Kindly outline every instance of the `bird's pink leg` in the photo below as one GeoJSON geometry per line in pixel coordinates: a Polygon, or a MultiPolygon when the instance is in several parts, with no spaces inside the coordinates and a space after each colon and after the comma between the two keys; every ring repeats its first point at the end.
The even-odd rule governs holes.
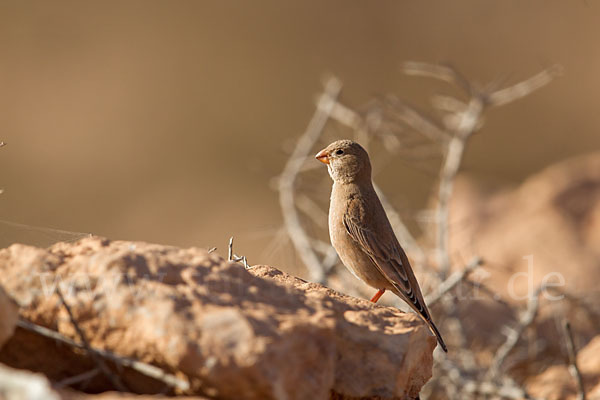
{"type": "Polygon", "coordinates": [[[376,303],[385,292],[385,289],[379,289],[377,293],[372,297],[370,301],[374,303],[376,303]]]}

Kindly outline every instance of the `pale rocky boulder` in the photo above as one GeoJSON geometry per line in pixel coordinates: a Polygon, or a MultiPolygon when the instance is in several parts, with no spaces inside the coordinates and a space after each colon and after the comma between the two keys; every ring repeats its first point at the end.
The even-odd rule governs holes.
{"type": "MultiPolygon", "coordinates": [[[[152,395],[136,395],[131,393],[113,392],[107,392],[100,394],[87,394],[63,388],[59,389],[53,388],[53,383],[48,380],[43,374],[33,373],[29,371],[16,369],[0,364],[0,399],[5,400],[164,400],[173,399],[171,397],[152,395]]],[[[208,400],[207,398],[201,397],[185,397],[186,400],[208,400]]]]}
{"type": "MultiPolygon", "coordinates": [[[[598,306],[600,294],[596,287],[600,277],[600,154],[596,152],[557,163],[528,178],[515,188],[491,193],[481,184],[462,176],[456,182],[450,209],[450,241],[454,267],[458,269],[474,256],[481,256],[486,263],[469,277],[492,290],[497,296],[490,296],[483,290],[474,289],[464,284],[462,288],[470,296],[457,305],[470,346],[477,349],[496,349],[506,339],[500,334],[506,325],[512,326],[518,316],[514,307],[525,308],[528,300],[542,283],[550,287],[540,295],[540,310],[535,323],[536,335],[548,345],[543,354],[547,362],[558,363],[563,342],[562,333],[555,322],[556,317],[567,318],[571,321],[576,338],[579,334],[583,342],[588,341],[598,333],[598,306]]],[[[519,371],[520,376],[536,371],[519,371]]]]}
{"type": "Polygon", "coordinates": [[[17,370],[0,364],[0,399],[13,400],[61,400],[60,395],[52,389],[51,384],[42,374],[35,374],[28,371],[17,370]]]}
{"type": "Polygon", "coordinates": [[[482,256],[488,263],[482,268],[487,274],[481,274],[482,282],[500,294],[504,300],[514,303],[521,302],[542,283],[550,283],[570,292],[579,294],[595,292],[600,278],[600,167],[600,152],[563,161],[547,168],[529,178],[517,188],[489,195],[483,192],[480,186],[463,177],[457,181],[450,209],[450,232],[451,254],[457,255],[455,266],[460,266],[473,255],[482,256]]]}
{"type": "MultiPolygon", "coordinates": [[[[195,248],[186,249],[148,244],[88,238],[74,244],[60,243],[46,250],[17,244],[0,251],[0,283],[21,306],[21,315],[28,320],[55,330],[75,340],[79,339],[54,290],[58,285],[92,346],[153,364],[188,381],[191,389],[187,393],[222,399],[307,399],[352,398],[409,399],[416,397],[432,372],[432,354],[437,342],[417,316],[340,294],[320,285],[308,283],[266,266],[257,266],[247,271],[241,264],[225,262],[218,254],[195,248]]],[[[81,355],[49,352],[51,360],[39,359],[42,346],[56,346],[52,341],[34,344],[29,333],[18,330],[0,354],[0,360],[26,364],[28,354],[36,354],[35,364],[54,381],[89,370],[90,365],[84,365],[81,355]],[[24,345],[32,347],[27,353],[19,354],[15,349],[24,345]],[[67,365],[60,366],[62,357],[67,365]]],[[[133,390],[148,393],[159,392],[163,387],[142,381],[140,377],[125,370],[121,379],[133,390]]],[[[110,385],[97,382],[94,390],[111,390],[110,385]]]]}

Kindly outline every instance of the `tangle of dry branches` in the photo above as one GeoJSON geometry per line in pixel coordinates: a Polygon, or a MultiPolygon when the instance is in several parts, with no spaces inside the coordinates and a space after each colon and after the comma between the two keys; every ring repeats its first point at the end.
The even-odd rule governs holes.
{"type": "MultiPolygon", "coordinates": [[[[300,189],[300,175],[311,171],[307,164],[317,150],[316,145],[326,133],[326,123],[335,123],[347,130],[366,148],[378,141],[389,154],[394,154],[394,147],[407,139],[403,136],[408,130],[436,147],[442,158],[438,173],[436,193],[437,203],[431,229],[435,230],[435,245],[427,249],[415,237],[381,186],[376,188],[399,240],[416,266],[435,283],[436,290],[426,296],[426,301],[433,310],[446,318],[446,327],[451,329],[450,335],[458,345],[449,356],[435,351],[436,367],[433,379],[421,394],[421,398],[503,398],[512,399],[531,398],[521,384],[515,380],[503,366],[521,339],[525,330],[534,323],[540,306],[540,294],[545,288],[538,288],[522,312],[515,310],[514,315],[522,314],[511,326],[506,325],[507,337],[495,351],[491,360],[486,363],[479,362],[466,337],[464,322],[458,315],[456,305],[460,300],[456,288],[471,290],[480,286],[469,278],[484,262],[477,255],[463,267],[453,269],[449,248],[449,204],[452,196],[454,183],[461,167],[469,140],[483,125],[483,118],[489,110],[510,103],[530,94],[551,82],[561,71],[560,66],[553,66],[515,84],[497,90],[490,85],[482,89],[452,66],[417,62],[409,62],[402,65],[405,75],[430,78],[452,86],[460,93],[460,97],[434,96],[432,104],[441,117],[436,118],[393,96],[372,100],[366,112],[359,112],[338,100],[342,84],[335,78],[328,80],[317,103],[315,112],[305,132],[299,139],[278,181],[280,204],[286,230],[311,279],[327,285],[336,257],[331,246],[317,237],[314,233],[327,229],[324,219],[328,212],[300,189]],[[432,265],[430,253],[436,261],[432,265]]],[[[492,288],[485,286],[481,290],[494,302],[501,298],[492,288]]],[[[516,307],[505,303],[500,303],[507,307],[516,307]]]]}

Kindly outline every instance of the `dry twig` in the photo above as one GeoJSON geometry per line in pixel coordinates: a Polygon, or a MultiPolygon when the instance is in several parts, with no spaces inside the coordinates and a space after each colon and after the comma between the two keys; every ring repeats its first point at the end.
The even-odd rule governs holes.
{"type": "Polygon", "coordinates": [[[566,319],[563,325],[564,334],[565,338],[568,357],[568,369],[576,383],[577,389],[577,400],[586,400],[585,389],[583,379],[577,364],[577,355],[570,324],[566,319]]]}
{"type": "MultiPolygon", "coordinates": [[[[449,135],[451,138],[447,145],[441,171],[438,195],[437,230],[437,248],[439,268],[443,279],[445,279],[450,269],[450,261],[448,245],[449,204],[453,189],[453,183],[461,165],[466,145],[469,139],[480,126],[484,113],[488,107],[503,105],[523,97],[542,87],[551,81],[559,73],[560,67],[554,66],[543,71],[528,79],[501,90],[490,93],[482,92],[467,80],[455,69],[451,67],[432,65],[424,63],[407,63],[404,69],[408,74],[425,76],[454,84],[468,94],[470,98],[464,110],[455,113],[453,120],[456,124],[450,127],[449,135]]],[[[430,128],[424,132],[431,132],[430,128]]],[[[419,124],[421,130],[423,124],[419,124]]]]}
{"type": "Polygon", "coordinates": [[[120,366],[130,368],[143,375],[162,382],[171,387],[177,388],[183,391],[189,390],[189,383],[186,381],[166,372],[155,366],[132,359],[119,356],[109,351],[94,348],[90,346],[87,348],[82,344],[75,341],[55,331],[22,319],[17,321],[17,326],[30,332],[43,336],[72,347],[83,349],[111,361],[120,366]]]}
{"type": "Polygon", "coordinates": [[[233,243],[234,237],[232,236],[229,241],[228,250],[228,261],[237,262],[241,262],[247,270],[248,269],[250,268],[249,264],[247,262],[246,256],[239,256],[233,253],[233,243]]]}
{"type": "Polygon", "coordinates": [[[526,328],[528,328],[533,322],[538,313],[539,305],[539,298],[542,291],[545,290],[545,286],[539,286],[530,298],[528,302],[527,308],[519,320],[518,325],[514,328],[508,328],[509,330],[505,343],[499,347],[493,359],[489,370],[487,376],[492,379],[496,378],[499,374],[501,367],[509,353],[513,350],[526,328]]]}
{"type": "Polygon", "coordinates": [[[320,136],[330,116],[342,87],[341,82],[336,78],[330,78],[325,85],[324,91],[320,98],[315,112],[306,130],[300,138],[281,175],[278,180],[279,199],[285,226],[289,236],[303,262],[308,270],[311,280],[321,283],[325,283],[326,275],[322,265],[311,245],[310,240],[303,227],[296,208],[295,191],[296,179],[307,157],[320,136]]]}
{"type": "MultiPolygon", "coordinates": [[[[380,139],[390,154],[396,152],[399,147],[414,144],[415,140],[404,140],[401,135],[411,131],[420,134],[416,137],[429,148],[436,147],[443,157],[439,172],[439,181],[434,222],[435,234],[435,253],[440,283],[435,292],[426,297],[427,305],[441,304],[448,328],[458,337],[464,338],[461,345],[449,356],[436,355],[437,367],[445,371],[429,386],[444,391],[449,398],[530,398],[526,391],[508,375],[500,372],[505,360],[515,347],[526,328],[533,324],[539,308],[539,295],[544,288],[540,287],[529,301],[526,310],[509,333],[504,343],[497,349],[490,366],[482,364],[469,348],[463,325],[457,315],[455,305],[457,298],[454,289],[462,282],[481,289],[495,301],[501,297],[490,288],[471,281],[468,276],[483,263],[479,257],[473,258],[463,269],[450,275],[449,226],[449,207],[455,181],[462,164],[468,141],[482,126],[485,112],[490,108],[507,104],[523,97],[546,85],[560,73],[560,67],[553,66],[517,84],[498,90],[493,90],[492,85],[482,88],[472,82],[453,66],[410,62],[402,68],[407,75],[431,78],[450,84],[459,90],[462,98],[447,96],[434,96],[433,107],[443,114],[441,118],[429,116],[412,105],[394,97],[388,97],[381,101],[375,100],[365,116],[340,103],[337,99],[341,85],[334,86],[333,90],[326,87],[318,102],[316,111],[307,129],[298,142],[284,169],[279,181],[280,202],[287,231],[309,272],[311,279],[323,283],[327,278],[327,266],[336,264],[337,258],[330,245],[309,235],[302,221],[323,229],[325,214],[311,198],[296,195],[294,186],[298,175],[314,168],[304,163],[323,132],[326,122],[330,118],[353,130],[355,139],[368,149],[371,140],[380,139]]],[[[382,190],[375,187],[400,242],[417,265],[426,265],[429,257],[412,235],[382,190]]]]}
{"type": "Polygon", "coordinates": [[[53,388],[58,389],[77,384],[81,382],[89,381],[102,371],[98,368],[93,369],[71,377],[66,378],[58,382],[53,384],[53,388]]]}
{"type": "Polygon", "coordinates": [[[373,185],[376,192],[379,197],[395,233],[399,241],[406,250],[411,256],[417,265],[424,263],[426,257],[424,252],[410,232],[402,220],[399,213],[395,209],[388,199],[384,192],[374,183],[373,185]]]}
{"type": "Polygon", "coordinates": [[[118,390],[124,392],[130,391],[122,381],[119,376],[113,373],[103,360],[96,352],[92,351],[91,347],[84,333],[79,326],[69,306],[66,302],[58,285],[56,288],[56,292],[62,304],[67,312],[72,325],[80,338],[83,347],[90,356],[99,369],[109,380],[114,387],[118,390]]]}
{"type": "Polygon", "coordinates": [[[454,273],[439,285],[434,293],[429,294],[425,299],[426,304],[431,307],[435,304],[447,293],[455,287],[460,283],[467,279],[470,274],[483,264],[483,260],[479,257],[474,257],[462,270],[454,273]]]}

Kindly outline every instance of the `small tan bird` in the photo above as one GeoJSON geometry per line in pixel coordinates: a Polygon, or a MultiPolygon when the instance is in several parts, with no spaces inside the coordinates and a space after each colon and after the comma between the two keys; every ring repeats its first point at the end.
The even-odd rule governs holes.
{"type": "Polygon", "coordinates": [[[318,160],[326,164],[333,182],[329,212],[329,230],[331,242],[344,265],[358,278],[378,291],[370,301],[377,302],[387,288],[402,299],[421,316],[434,334],[443,350],[447,353],[447,348],[438,330],[432,320],[407,257],[395,235],[381,203],[374,189],[371,178],[371,164],[366,150],[357,143],[350,140],[339,140],[329,145],[315,156],[318,160]]]}

